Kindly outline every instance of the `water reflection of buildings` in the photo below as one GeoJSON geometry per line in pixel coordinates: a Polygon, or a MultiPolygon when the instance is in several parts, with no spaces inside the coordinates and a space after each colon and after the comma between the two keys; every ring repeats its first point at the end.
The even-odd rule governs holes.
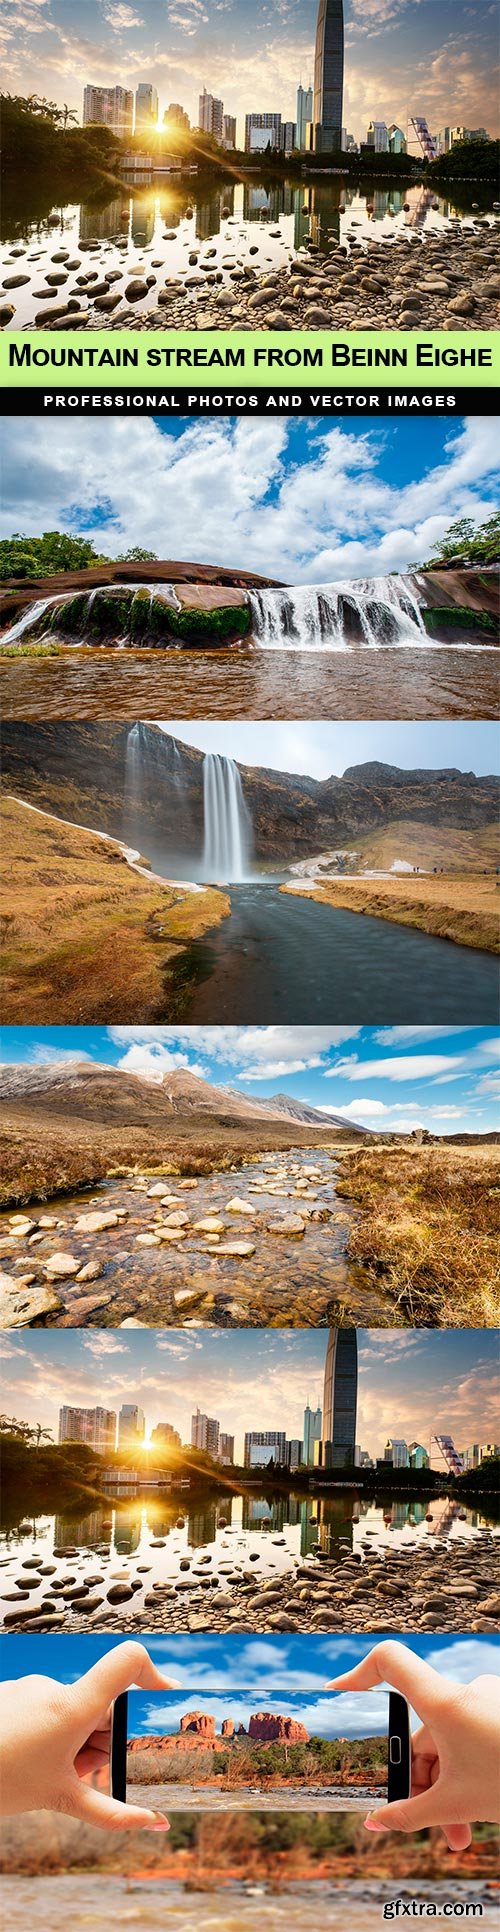
{"type": "Polygon", "coordinates": [[[339,1556],[340,1546],[353,1548],[354,1536],[354,1525],[360,1521],[360,1503],[351,1493],[344,1495],[337,1494],[334,1498],[308,1499],[303,1501],[301,1511],[301,1555],[308,1555],[317,1547],[330,1556],[339,1556]]]}
{"type": "Polygon", "coordinates": [[[115,1517],[114,1545],[117,1555],[133,1555],[139,1547],[141,1536],[141,1515],[136,1508],[129,1511],[120,1510],[115,1517]]]}
{"type": "Polygon", "coordinates": [[[220,233],[222,220],[234,216],[234,186],[213,193],[206,199],[198,201],[196,207],[196,237],[201,241],[206,241],[212,239],[220,233]]]}
{"type": "Polygon", "coordinates": [[[219,1529],[231,1525],[233,1497],[222,1497],[218,1495],[212,1500],[207,1500],[196,1509],[189,1511],[188,1522],[188,1544],[192,1549],[206,1546],[214,1542],[219,1529]]]}
{"type": "Polygon", "coordinates": [[[130,234],[133,242],[143,248],[153,241],[155,232],[156,208],[155,201],[148,198],[147,203],[142,199],[134,199],[132,203],[131,224],[130,234]]]}
{"type": "Polygon", "coordinates": [[[291,185],[285,182],[277,182],[267,185],[245,182],[243,193],[243,220],[250,224],[261,221],[276,222],[282,217],[289,217],[294,213],[296,192],[291,185]]]}
{"type": "Polygon", "coordinates": [[[80,206],[79,237],[81,242],[95,238],[112,239],[120,235],[128,234],[130,215],[130,197],[122,195],[107,203],[105,207],[97,210],[84,205],[80,206]]]}
{"type": "Polygon", "coordinates": [[[260,1528],[281,1532],[285,1526],[297,1520],[296,1507],[296,1498],[278,1497],[270,1501],[265,1498],[243,1495],[242,1526],[243,1531],[260,1528]]]}
{"type": "Polygon", "coordinates": [[[105,1543],[111,1549],[111,1536],[109,1519],[104,1517],[101,1509],[88,1514],[82,1519],[75,1519],[74,1515],[56,1515],[54,1521],[54,1545],[62,1547],[67,1546],[92,1549],[105,1543]],[[104,1526],[105,1522],[108,1526],[106,1531],[104,1526]]]}

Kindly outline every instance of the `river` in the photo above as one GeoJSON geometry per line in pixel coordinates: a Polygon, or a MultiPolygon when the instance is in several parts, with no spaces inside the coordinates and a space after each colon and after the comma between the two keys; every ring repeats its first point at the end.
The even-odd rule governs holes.
{"type": "Polygon", "coordinates": [[[92,647],[61,648],[59,657],[0,657],[0,681],[3,716],[9,719],[115,718],[118,709],[121,720],[177,716],[220,720],[225,718],[333,720],[458,718],[481,719],[496,717],[498,696],[498,652],[481,646],[444,648],[429,644],[419,648],[339,651],[287,652],[232,647],[225,650],[117,650],[92,647]]]}
{"type": "MultiPolygon", "coordinates": [[[[224,184],[207,192],[193,180],[119,187],[107,201],[51,206],[44,195],[43,182],[18,183],[5,195],[0,263],[1,282],[17,273],[28,279],[4,295],[16,305],[12,326],[19,330],[31,326],[37,313],[49,327],[52,301],[39,298],[47,272],[62,279],[51,288],[54,306],[74,296],[95,315],[90,281],[85,289],[76,275],[92,275],[97,289],[106,273],[116,275],[118,293],[143,269],[150,282],[149,292],[139,301],[141,312],[154,309],[165,278],[172,279],[195,305],[216,278],[229,287],[236,265],[251,266],[260,276],[283,267],[307,244],[326,254],[335,243],[378,241],[386,249],[404,230],[414,237],[443,234],[458,214],[454,206],[419,186],[378,184],[361,188],[340,178],[310,185],[257,179],[235,183],[230,174],[224,184]],[[68,266],[56,258],[66,253],[68,266]]],[[[482,212],[489,209],[489,192],[482,212]]],[[[133,320],[132,304],[127,315],[133,320]]]]}
{"type": "Polygon", "coordinates": [[[202,1880],[198,1892],[195,1879],[189,1890],[164,1877],[138,1879],[87,1872],[81,1875],[46,1877],[9,1876],[3,1880],[4,1911],[10,1932],[32,1932],[35,1926],[46,1932],[67,1932],[68,1925],[91,1932],[122,1932],[122,1927],[138,1928],[138,1932],[163,1932],[167,1923],[170,1932],[204,1932],[317,1932],[320,1925],[327,1932],[344,1932],[347,1923],[352,1932],[378,1932],[383,1918],[390,1915],[390,1902],[401,1898],[427,1901],[440,1917],[445,1902],[453,1901],[463,1917],[473,1908],[492,1929],[497,1922],[498,1894],[479,1878],[469,1881],[450,1876],[447,1880],[422,1881],[418,1878],[376,1882],[368,1879],[350,1884],[343,1879],[308,1883],[297,1879],[277,1892],[261,1880],[239,1884],[230,1880],[226,1887],[207,1891],[202,1880]]]}
{"type": "Polygon", "coordinates": [[[494,956],[395,923],[281,892],[277,884],[255,881],[230,888],[231,912],[209,938],[193,943],[181,957],[172,975],[173,995],[169,994],[169,1017],[197,1022],[302,1024],[334,1021],[414,1024],[428,1021],[465,1024],[478,1012],[486,1024],[498,1023],[498,962],[494,956]]]}

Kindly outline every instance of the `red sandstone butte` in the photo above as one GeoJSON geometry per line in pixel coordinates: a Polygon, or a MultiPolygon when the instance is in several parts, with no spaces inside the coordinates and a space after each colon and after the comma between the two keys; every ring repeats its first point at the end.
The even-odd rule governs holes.
{"type": "Polygon", "coordinates": [[[214,1742],[216,1733],[215,1720],[213,1716],[202,1712],[189,1712],[180,1717],[180,1732],[192,1734],[201,1739],[210,1743],[214,1742]]]}
{"type": "Polygon", "coordinates": [[[292,1718],[270,1713],[259,1712],[250,1717],[248,1737],[265,1742],[281,1741],[309,1743],[309,1735],[305,1727],[299,1722],[292,1718]]]}

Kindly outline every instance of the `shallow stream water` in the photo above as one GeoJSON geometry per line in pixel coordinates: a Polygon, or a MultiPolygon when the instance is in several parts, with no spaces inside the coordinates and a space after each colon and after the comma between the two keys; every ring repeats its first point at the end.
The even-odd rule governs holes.
{"type": "Polygon", "coordinates": [[[319,1924],[330,1932],[344,1932],[347,1923],[353,1932],[379,1932],[386,1904],[397,1899],[423,1899],[442,1908],[447,1901],[462,1902],[462,1916],[480,1904],[482,1921],[494,1927],[499,1899],[495,1890],[479,1879],[469,1881],[450,1877],[446,1881],[410,1879],[389,1882],[332,1880],[307,1883],[296,1879],[277,1893],[261,1880],[239,1884],[229,1879],[226,1886],[209,1891],[185,1888],[166,1878],[126,1878],[88,1872],[82,1875],[28,1878],[24,1876],[3,1878],[4,1908],[11,1932],[32,1932],[35,1925],[54,1932],[67,1932],[68,1925],[96,1932],[109,1932],[109,1928],[137,1927],[139,1932],[164,1932],[166,1922],[170,1932],[192,1932],[194,1922],[199,1932],[318,1932],[319,1924]]]}
{"type": "Polygon", "coordinates": [[[57,658],[0,657],[0,681],[3,715],[10,719],[114,718],[154,720],[158,717],[283,719],[355,719],[495,718],[498,711],[499,653],[482,647],[444,649],[430,644],[419,649],[357,649],[345,654],[323,650],[313,653],[251,650],[238,647],[222,651],[97,649],[93,647],[66,649],[57,658]]]}
{"type": "Polygon", "coordinates": [[[23,1590],[18,1585],[28,1578],[29,1610],[50,1604],[64,1613],[68,1631],[73,1627],[106,1628],[105,1615],[121,1620],[130,1613],[142,1615],[144,1629],[150,1628],[151,1616],[143,1601],[156,1584],[171,1586],[172,1596],[159,1599],[165,1606],[165,1628],[172,1628],[173,1611],[201,1613],[210,1621],[210,1603],[222,1596],[229,1602],[233,1586],[250,1573],[253,1582],[292,1575],[301,1562],[319,1548],[342,1564],[346,1551],[354,1551],[363,1562],[382,1550],[414,1552],[460,1540],[470,1548],[487,1526],[479,1512],[460,1511],[456,1502],[446,1497],[425,1501],[373,1503],[359,1498],[353,1490],[336,1490],[332,1498],[266,1494],[225,1495],[218,1491],[190,1501],[189,1494],[169,1498],[168,1491],[144,1493],[132,1487],[92,1511],[79,1517],[75,1509],[30,1519],[28,1497],[19,1492],[18,1504],[9,1504],[10,1519],[0,1536],[0,1600],[2,1616],[12,1614],[23,1590]],[[107,1593],[118,1581],[134,1585],[132,1597],[121,1606],[107,1604],[107,1593]],[[103,1606],[87,1613],[81,1598],[71,1601],[71,1592],[91,1579],[89,1602],[96,1592],[103,1606]],[[36,1555],[51,1571],[45,1578],[31,1567],[36,1555]]]}

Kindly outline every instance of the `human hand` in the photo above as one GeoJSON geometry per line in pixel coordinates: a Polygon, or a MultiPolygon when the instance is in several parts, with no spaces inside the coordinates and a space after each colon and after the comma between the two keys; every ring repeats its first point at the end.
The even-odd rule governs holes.
{"type": "Polygon", "coordinates": [[[176,1686],[157,1669],[143,1645],[130,1640],[111,1650],[74,1684],[66,1686],[49,1677],[34,1675],[3,1685],[0,1694],[2,1749],[0,1789],[0,1811],[5,1814],[52,1808],[109,1830],[169,1830],[168,1820],[161,1813],[117,1801],[85,1780],[100,1773],[109,1765],[112,1705],[118,1695],[132,1685],[159,1691],[176,1686]]]}
{"type": "Polygon", "coordinates": [[[480,1676],[467,1685],[446,1680],[405,1645],[394,1640],[379,1643],[359,1665],[328,1684],[328,1690],[368,1690],[385,1682],[405,1696],[423,1722],[412,1738],[411,1797],[369,1813],[364,1825],[371,1831],[395,1830],[409,1832],[440,1825],[451,1850],[462,1851],[471,1844],[471,1822],[498,1822],[500,1818],[500,1681],[491,1675],[480,1676]]]}

